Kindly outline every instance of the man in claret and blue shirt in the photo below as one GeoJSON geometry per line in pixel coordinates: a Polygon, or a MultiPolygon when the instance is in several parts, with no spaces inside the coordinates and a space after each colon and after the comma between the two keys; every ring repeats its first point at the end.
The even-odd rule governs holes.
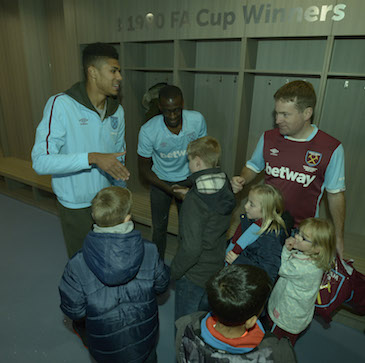
{"type": "Polygon", "coordinates": [[[84,239],[91,228],[93,223],[91,212],[91,201],[100,190],[111,185],[125,186],[124,181],[129,178],[129,172],[124,165],[125,143],[125,128],[124,111],[117,98],[122,80],[117,50],[112,46],[104,43],[95,43],[87,46],[83,52],[83,67],[86,81],[77,83],[68,90],[51,97],[46,104],[42,120],[37,128],[35,142],[32,152],[33,169],[39,174],[52,174],[52,188],[57,197],[62,228],[67,249],[68,256],[71,257],[82,247],[84,239]]]}
{"type": "Polygon", "coordinates": [[[295,224],[299,224],[301,220],[311,217],[317,217],[319,212],[319,205],[325,189],[327,192],[328,206],[335,227],[337,250],[342,258],[344,249],[345,191],[344,149],[340,141],[320,130],[311,122],[314,108],[316,103],[316,95],[311,83],[298,80],[283,85],[275,94],[276,128],[265,132],[261,137],[251,158],[241,172],[240,176],[233,177],[231,182],[234,192],[240,191],[244,185],[252,181],[261,171],[265,169],[265,182],[275,186],[283,193],[286,208],[294,218],[295,224]]]}
{"type": "Polygon", "coordinates": [[[201,113],[183,109],[184,103],[182,92],[177,86],[167,85],[159,91],[159,106],[161,114],[154,117],[141,127],[138,143],[138,159],[140,175],[150,186],[151,211],[153,231],[152,240],[157,246],[161,258],[164,259],[169,210],[174,197],[179,211],[183,195],[174,189],[175,185],[186,185],[186,179],[190,174],[187,155],[187,147],[190,142],[206,135],[207,129],[205,120],[201,113]]]}

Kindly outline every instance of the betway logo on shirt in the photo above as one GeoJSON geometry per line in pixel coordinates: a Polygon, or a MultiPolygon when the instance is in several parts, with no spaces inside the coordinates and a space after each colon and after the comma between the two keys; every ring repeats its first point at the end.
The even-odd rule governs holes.
{"type": "Polygon", "coordinates": [[[289,181],[293,181],[303,185],[304,188],[308,187],[314,180],[317,177],[314,175],[310,175],[291,170],[287,167],[271,167],[267,161],[265,171],[267,175],[270,175],[276,178],[285,179],[289,181]]]}
{"type": "Polygon", "coordinates": [[[178,158],[186,155],[186,150],[180,150],[178,151],[174,151],[167,154],[165,153],[160,152],[160,157],[162,158],[166,158],[170,159],[174,158],[178,158]]]}

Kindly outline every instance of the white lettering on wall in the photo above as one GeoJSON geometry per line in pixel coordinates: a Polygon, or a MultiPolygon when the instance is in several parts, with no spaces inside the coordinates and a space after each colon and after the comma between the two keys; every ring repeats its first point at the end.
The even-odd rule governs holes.
{"type": "Polygon", "coordinates": [[[341,3],[336,5],[329,4],[319,5],[314,5],[307,7],[296,7],[278,8],[274,7],[269,3],[250,5],[245,5],[241,6],[243,11],[240,17],[233,10],[212,11],[207,8],[203,8],[192,14],[187,10],[177,10],[166,13],[161,12],[141,14],[128,16],[124,24],[120,18],[117,19],[117,30],[135,31],[144,30],[169,28],[174,29],[186,28],[192,25],[193,20],[199,27],[219,27],[223,30],[227,29],[238,21],[248,24],[272,23],[295,22],[300,23],[304,21],[310,23],[319,22],[334,21],[338,22],[344,19],[345,15],[346,4],[341,3]]]}
{"type": "Polygon", "coordinates": [[[301,22],[304,20],[308,22],[315,22],[317,21],[324,22],[330,19],[334,21],[341,21],[345,16],[345,12],[346,4],[328,5],[317,6],[313,5],[305,9],[301,7],[293,8],[271,8],[271,4],[262,4],[260,5],[253,5],[249,7],[247,5],[243,5],[243,12],[244,22],[248,24],[253,21],[256,24],[264,22],[267,23],[275,23],[279,20],[281,22],[294,22],[292,21],[301,22]]]}

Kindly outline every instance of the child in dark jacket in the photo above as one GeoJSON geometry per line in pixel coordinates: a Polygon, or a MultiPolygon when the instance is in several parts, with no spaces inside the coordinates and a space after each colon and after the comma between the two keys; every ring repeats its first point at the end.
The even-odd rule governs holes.
{"type": "Polygon", "coordinates": [[[271,282],[267,273],[258,267],[247,265],[230,265],[222,269],[209,280],[206,287],[211,313],[199,312],[185,316],[177,320],[176,349],[178,362],[191,363],[199,363],[208,362],[212,363],[225,362],[266,362],[291,363],[296,362],[295,353],[288,340],[280,340],[270,333],[265,333],[264,329],[258,318],[271,291],[271,282]]]}
{"type": "Polygon", "coordinates": [[[230,182],[225,173],[217,167],[221,152],[220,145],[215,138],[207,136],[193,141],[188,145],[187,151],[191,175],[188,179],[192,185],[191,189],[187,192],[180,211],[179,220],[179,232],[178,236],[179,246],[176,255],[171,264],[171,277],[176,280],[175,307],[175,320],[184,315],[200,310],[208,308],[205,290],[205,285],[211,276],[224,266],[224,260],[226,245],[226,233],[230,224],[231,214],[235,206],[235,201],[230,182]]]}
{"type": "Polygon", "coordinates": [[[92,215],[95,222],[93,229],[86,237],[82,248],[67,264],[59,286],[62,311],[75,322],[85,319],[87,344],[91,355],[99,362],[157,362],[156,349],[159,322],[156,295],[165,291],[169,283],[169,270],[160,259],[155,245],[143,239],[140,232],[135,230],[130,214],[132,199],[129,189],[113,186],[101,190],[92,201],[92,215]]]}
{"type": "Polygon", "coordinates": [[[287,229],[284,221],[282,217],[284,205],[281,193],[273,186],[266,184],[261,184],[252,187],[249,193],[247,202],[245,203],[246,214],[241,214],[240,223],[226,251],[226,262],[230,264],[249,264],[257,266],[265,270],[269,275],[273,282],[276,280],[281,262],[281,255],[282,249],[287,233],[287,229]]]}

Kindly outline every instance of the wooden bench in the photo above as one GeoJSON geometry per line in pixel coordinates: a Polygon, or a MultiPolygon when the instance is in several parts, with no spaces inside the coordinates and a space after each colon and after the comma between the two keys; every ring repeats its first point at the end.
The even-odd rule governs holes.
{"type": "Polygon", "coordinates": [[[0,174],[8,180],[14,180],[29,186],[38,188],[52,193],[51,180],[51,176],[47,175],[38,175],[33,169],[30,161],[27,161],[11,157],[2,157],[0,160],[0,174]]]}
{"type": "MultiPolygon", "coordinates": [[[[56,203],[56,198],[52,190],[51,183],[51,176],[47,175],[39,175],[33,170],[31,162],[11,157],[0,157],[0,174],[3,180],[0,180],[0,192],[25,202],[36,206],[58,215],[56,203]]],[[[133,204],[132,211],[133,219],[137,222],[148,226],[152,225],[150,206],[150,199],[148,191],[145,192],[133,193],[133,204]]],[[[169,233],[177,234],[178,230],[178,218],[176,206],[172,205],[170,212],[168,230],[169,233]]]]}

